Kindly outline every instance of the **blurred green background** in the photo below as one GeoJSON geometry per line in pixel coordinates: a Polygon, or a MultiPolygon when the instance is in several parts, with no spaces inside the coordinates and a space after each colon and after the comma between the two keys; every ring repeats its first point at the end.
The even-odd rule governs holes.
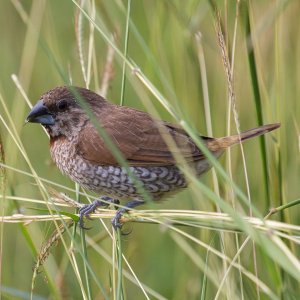
{"type": "MultiPolygon", "coordinates": [[[[236,1],[217,1],[230,58],[234,49],[234,76],[236,103],[241,129],[245,130],[259,125],[258,111],[264,123],[281,122],[281,128],[266,137],[267,168],[269,179],[265,175],[259,137],[246,143],[244,147],[252,203],[264,216],[269,209],[299,198],[300,158],[300,107],[299,103],[300,57],[299,1],[241,1],[238,7],[236,1]],[[258,98],[249,63],[253,59],[255,66],[253,75],[258,83],[260,98],[258,98]],[[234,40],[235,21],[237,28],[234,40]]],[[[9,0],[0,2],[0,94],[33,167],[40,177],[74,188],[74,183],[60,173],[50,159],[47,137],[40,126],[24,125],[24,121],[30,109],[11,77],[14,73],[33,105],[45,91],[66,83],[66,77],[75,85],[86,87],[80,60],[79,48],[82,47],[84,63],[87,69],[90,42],[92,51],[91,77],[89,88],[99,92],[107,60],[109,44],[97,29],[91,34],[91,24],[72,1],[46,0],[28,1],[9,0]]],[[[204,79],[200,71],[199,55],[204,54],[213,136],[224,136],[228,134],[227,123],[231,113],[231,132],[236,133],[235,121],[229,107],[228,87],[216,31],[217,22],[212,3],[207,0],[170,1],[166,0],[131,0],[127,58],[133,62],[168,101],[182,119],[187,120],[197,132],[208,135],[203,99],[204,79]],[[196,40],[200,33],[202,42],[196,40]]],[[[224,277],[224,262],[190,239],[158,225],[135,223],[127,227],[133,232],[122,238],[123,252],[140,281],[153,289],[159,295],[149,294],[149,298],[186,299],[200,299],[203,291],[203,299],[213,299],[218,289],[197,262],[197,257],[207,261],[206,268],[213,272],[218,283],[224,277]]],[[[33,222],[28,225],[2,224],[1,281],[3,299],[26,298],[31,289],[32,267],[36,259],[36,253],[54,228],[51,222],[43,223],[33,222]]],[[[15,169],[6,168],[6,178],[2,188],[3,215],[11,215],[15,213],[36,214],[30,207],[45,207],[21,201],[21,198],[42,199],[33,178],[22,174],[18,170],[30,172],[29,166],[3,123],[12,126],[2,104],[0,111],[2,117],[0,129],[5,156],[5,164],[15,169]]],[[[53,250],[45,265],[47,271],[37,276],[34,294],[53,299],[82,299],[81,287],[69,260],[66,249],[60,243],[53,250]]],[[[240,264],[255,275],[253,260],[256,262],[258,276],[280,299],[297,299],[300,290],[298,282],[278,266],[261,248],[257,247],[255,256],[250,242],[241,253],[240,264]]],[[[127,1],[80,1],[90,17],[95,4],[95,23],[110,39],[114,34],[116,47],[123,53],[126,34],[127,1]]],[[[124,105],[146,110],[148,101],[154,105],[162,119],[176,122],[173,118],[128,66],[126,72],[124,105]]],[[[198,188],[193,187],[160,204],[155,204],[155,209],[188,209],[214,212],[216,208],[198,188]]],[[[190,227],[180,229],[233,258],[236,252],[235,234],[190,227]]],[[[221,293],[220,299],[254,299],[258,297],[256,284],[233,269],[221,293]]],[[[114,296],[111,289],[112,265],[92,247],[88,247],[88,258],[94,272],[111,300],[114,296]]],[[[115,103],[120,103],[122,84],[122,58],[114,52],[112,76],[106,98],[115,103]]],[[[112,258],[113,241],[95,220],[86,234],[97,241],[97,246],[112,258]]],[[[240,148],[235,146],[231,153],[231,167],[234,180],[246,194],[246,184],[240,148]]],[[[299,225],[300,209],[296,206],[272,217],[279,221],[299,225]]],[[[145,299],[144,295],[139,287],[124,279],[125,299],[145,299]]],[[[231,204],[232,200],[228,187],[222,180],[219,186],[221,196],[231,204]]],[[[104,298],[98,286],[91,279],[92,299],[104,298]]],[[[200,179],[213,190],[212,171],[200,179]]],[[[285,242],[296,258],[300,252],[297,243],[285,242]]],[[[83,274],[81,257],[75,246],[79,273],[83,274]]],[[[248,210],[244,205],[235,202],[236,211],[248,210]]],[[[227,155],[221,158],[222,165],[228,170],[227,155]]],[[[260,299],[270,299],[261,290],[260,299]]],[[[66,236],[66,242],[70,247],[70,240],[66,236]]],[[[246,237],[240,234],[241,242],[246,237]]],[[[74,193],[66,192],[73,198],[74,193]]]]}

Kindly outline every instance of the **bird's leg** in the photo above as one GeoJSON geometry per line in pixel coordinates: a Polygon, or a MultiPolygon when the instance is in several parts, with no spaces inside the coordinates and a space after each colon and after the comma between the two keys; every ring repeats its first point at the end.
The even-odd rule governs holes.
{"type": "Polygon", "coordinates": [[[111,221],[113,226],[116,231],[117,228],[121,228],[122,224],[120,223],[120,219],[125,212],[129,209],[134,208],[145,203],[145,201],[141,200],[131,200],[133,201],[129,201],[124,207],[118,209],[118,210],[115,216],[111,221]]]}
{"type": "Polygon", "coordinates": [[[84,229],[86,229],[84,226],[84,217],[89,218],[89,215],[94,212],[99,207],[103,206],[107,206],[111,204],[119,204],[119,201],[115,199],[111,198],[107,196],[103,196],[90,203],[83,206],[79,209],[79,226],[84,229]]]}

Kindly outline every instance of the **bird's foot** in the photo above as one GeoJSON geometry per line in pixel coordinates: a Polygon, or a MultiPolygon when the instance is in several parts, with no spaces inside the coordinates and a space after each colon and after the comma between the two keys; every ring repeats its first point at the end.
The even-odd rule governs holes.
{"type": "Polygon", "coordinates": [[[131,200],[133,201],[129,201],[124,207],[118,209],[117,213],[111,221],[113,226],[115,230],[122,227],[122,222],[121,224],[120,220],[124,213],[125,213],[129,210],[128,209],[134,208],[145,203],[143,200],[131,200]]]}
{"type": "Polygon", "coordinates": [[[94,212],[99,207],[105,207],[111,204],[119,204],[119,201],[115,199],[105,196],[103,196],[91,203],[83,206],[79,209],[79,226],[84,229],[91,229],[84,226],[84,218],[85,218],[89,219],[89,215],[94,212]]]}

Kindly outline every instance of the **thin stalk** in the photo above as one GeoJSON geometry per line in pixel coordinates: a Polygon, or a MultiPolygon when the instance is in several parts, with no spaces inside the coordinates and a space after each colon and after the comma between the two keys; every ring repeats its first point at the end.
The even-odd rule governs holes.
{"type": "MultiPolygon", "coordinates": [[[[84,273],[86,284],[87,292],[87,296],[89,300],[93,299],[92,297],[91,290],[91,286],[90,279],[87,267],[88,259],[87,249],[86,245],[85,234],[85,229],[81,228],[80,227],[81,239],[81,244],[83,256],[83,265],[84,273]]],[[[80,197],[79,192],[80,188],[79,184],[76,183],[75,185],[76,193],[76,201],[80,203],[80,197]]]]}
{"type": "MultiPolygon", "coordinates": [[[[245,28],[246,32],[245,33],[251,43],[247,48],[248,52],[248,60],[250,72],[252,83],[252,87],[254,95],[254,99],[255,103],[257,120],[259,125],[263,125],[264,121],[263,122],[262,101],[259,86],[258,77],[258,73],[256,65],[256,61],[253,44],[251,25],[249,13],[249,5],[244,9],[245,13],[245,19],[244,17],[245,24],[245,28]]],[[[259,136],[260,143],[260,147],[262,158],[263,169],[264,177],[263,175],[264,184],[263,184],[266,190],[267,206],[270,207],[271,205],[270,193],[269,184],[269,177],[267,156],[266,147],[266,143],[265,136],[259,136]]]]}
{"type": "Polygon", "coordinates": [[[116,240],[117,244],[117,246],[116,244],[118,263],[118,269],[117,288],[117,300],[123,299],[122,294],[123,294],[122,279],[122,273],[123,275],[122,268],[122,246],[121,235],[121,231],[119,227],[117,230],[116,240]]]}
{"type": "MultiPolygon", "coordinates": [[[[126,25],[125,34],[124,55],[125,58],[127,58],[128,49],[129,31],[130,16],[131,8],[131,0],[128,0],[127,5],[126,25]]],[[[126,74],[126,62],[127,61],[123,60],[122,69],[122,77],[121,90],[120,105],[123,105],[124,103],[125,88],[126,74]]]]}
{"type": "MultiPolygon", "coordinates": [[[[236,5],[236,10],[234,27],[234,31],[232,44],[231,63],[231,74],[234,74],[235,58],[236,45],[237,37],[237,33],[238,23],[240,4],[240,0],[237,0],[236,5]]],[[[231,162],[231,149],[229,148],[227,152],[228,161],[227,159],[228,165],[227,163],[229,177],[233,180],[231,162]]],[[[230,135],[231,113],[231,106],[229,101],[228,106],[228,116],[227,129],[227,133],[228,137],[230,135]]],[[[243,277],[241,271],[239,270],[240,289],[241,293],[241,300],[244,300],[244,293],[243,286],[244,288],[243,281],[243,277]]],[[[235,208],[235,196],[234,191],[231,185],[229,185],[230,193],[230,197],[228,198],[232,199],[232,203],[234,208],[235,208]]],[[[239,239],[238,234],[235,234],[235,239],[236,249],[239,249],[239,239]]],[[[238,263],[241,264],[241,259],[239,255],[238,258],[238,263]]]]}
{"type": "MultiPolygon", "coordinates": [[[[0,202],[0,210],[1,216],[3,216],[5,212],[6,192],[6,169],[2,167],[0,167],[0,191],[3,196],[1,201],[0,202]]],[[[0,224],[0,262],[4,261],[3,260],[3,246],[4,228],[4,224],[0,224]]],[[[2,142],[2,137],[0,132],[0,161],[1,163],[5,163],[5,159],[4,146],[2,142]]],[[[2,286],[2,274],[3,268],[1,262],[0,267],[0,286],[2,286]]],[[[2,290],[0,290],[0,298],[2,298],[2,290]]]]}

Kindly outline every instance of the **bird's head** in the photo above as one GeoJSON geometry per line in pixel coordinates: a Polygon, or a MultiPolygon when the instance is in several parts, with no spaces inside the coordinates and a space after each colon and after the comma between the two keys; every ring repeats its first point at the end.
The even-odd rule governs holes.
{"type": "Polygon", "coordinates": [[[58,87],[51,90],[42,95],[40,99],[35,105],[27,117],[26,122],[39,123],[45,127],[51,137],[64,136],[68,138],[71,138],[82,129],[89,120],[85,111],[81,106],[78,97],[89,105],[93,111],[95,111],[94,107],[101,107],[105,100],[94,92],[83,88],[62,86],[64,87],[58,87]]]}

